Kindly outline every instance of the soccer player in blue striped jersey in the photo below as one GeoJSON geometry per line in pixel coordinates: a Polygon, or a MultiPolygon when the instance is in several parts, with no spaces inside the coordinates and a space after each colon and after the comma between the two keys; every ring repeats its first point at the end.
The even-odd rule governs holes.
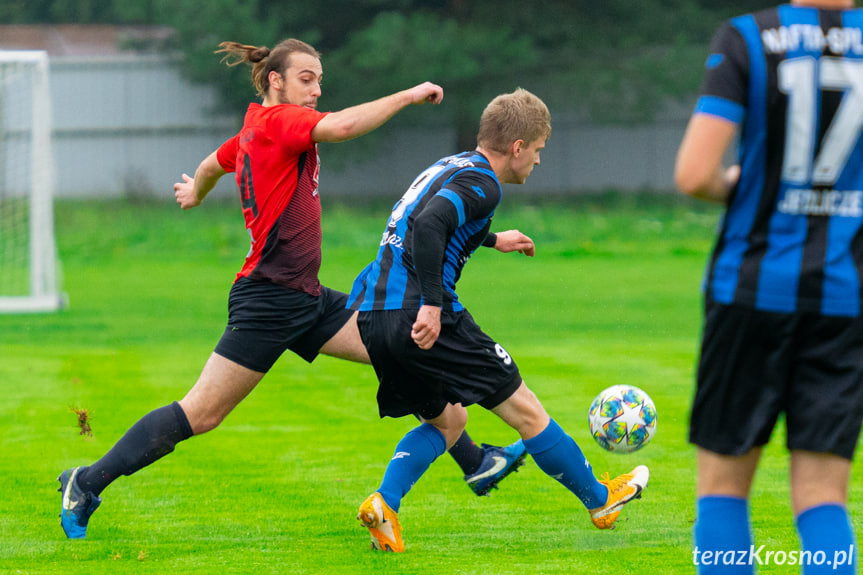
{"type": "Polygon", "coordinates": [[[856,543],[847,507],[851,463],[863,420],[863,321],[861,317],[861,285],[863,281],[863,67],[863,10],[855,9],[853,0],[794,0],[789,4],[730,19],[715,35],[708,58],[702,92],[678,153],[675,177],[679,190],[694,197],[724,203],[726,210],[704,280],[705,321],[690,427],[690,441],[698,447],[697,520],[694,531],[694,559],[701,573],[754,573],[748,500],[759,457],[780,415],[784,414],[790,462],[791,500],[802,548],[803,574],[856,572],[856,543]],[[722,160],[735,137],[739,137],[738,161],[726,169],[722,160]]]}
{"type": "Polygon", "coordinates": [[[444,453],[464,429],[468,405],[478,404],[490,410],[519,432],[526,449],[543,471],[559,481],[580,499],[597,528],[612,528],[624,504],[640,496],[650,476],[644,465],[614,479],[597,480],[579,447],[546,412],[536,396],[527,388],[510,353],[480,329],[456,295],[456,283],[473,252],[481,246],[534,256],[534,241],[516,229],[490,234],[491,220],[500,201],[503,183],[523,184],[537,164],[551,130],[549,110],[539,98],[524,89],[496,97],[482,112],[476,150],[442,158],[420,174],[393,208],[374,261],[356,278],[348,304],[358,311],[358,328],[380,383],[377,398],[381,417],[419,414],[423,422],[400,440],[379,488],[361,504],[357,518],[369,529],[373,548],[398,552],[405,550],[397,517],[402,499],[435,459],[444,453]]]}

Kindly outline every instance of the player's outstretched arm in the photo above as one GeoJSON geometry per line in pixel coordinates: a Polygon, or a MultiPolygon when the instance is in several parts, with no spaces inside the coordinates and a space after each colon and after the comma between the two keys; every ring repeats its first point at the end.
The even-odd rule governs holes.
{"type": "Polygon", "coordinates": [[[312,131],[312,137],[317,142],[341,142],[358,137],[373,130],[382,125],[402,109],[410,105],[420,105],[426,103],[439,104],[443,98],[443,89],[439,86],[430,82],[425,82],[407,90],[401,91],[379,99],[331,113],[321,119],[312,131]]]}
{"type": "Polygon", "coordinates": [[[193,178],[184,173],[182,176],[183,182],[174,183],[175,198],[180,207],[185,210],[198,206],[212,189],[221,177],[226,173],[219,163],[215,151],[200,163],[193,178]]]}
{"type": "Polygon", "coordinates": [[[517,230],[509,230],[496,233],[496,242],[493,247],[497,250],[503,253],[517,252],[532,257],[535,255],[535,245],[532,239],[521,232],[517,230]]]}

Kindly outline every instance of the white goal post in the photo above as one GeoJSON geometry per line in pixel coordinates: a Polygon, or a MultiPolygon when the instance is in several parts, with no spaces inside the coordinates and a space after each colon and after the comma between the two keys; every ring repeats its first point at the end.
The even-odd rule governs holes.
{"type": "Polygon", "coordinates": [[[58,260],[54,234],[53,201],[55,184],[48,58],[44,51],[0,51],[0,313],[24,313],[54,311],[64,306],[64,297],[59,288],[58,260]]]}

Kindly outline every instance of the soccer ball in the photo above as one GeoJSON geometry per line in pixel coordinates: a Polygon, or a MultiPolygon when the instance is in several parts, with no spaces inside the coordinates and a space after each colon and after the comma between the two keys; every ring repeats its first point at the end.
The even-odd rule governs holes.
{"type": "Polygon", "coordinates": [[[616,385],[603,390],[592,402],[589,411],[589,425],[591,434],[599,445],[609,451],[622,454],[634,452],[644,447],[656,432],[657,422],[656,408],[650,397],[640,388],[629,385],[616,385]]]}

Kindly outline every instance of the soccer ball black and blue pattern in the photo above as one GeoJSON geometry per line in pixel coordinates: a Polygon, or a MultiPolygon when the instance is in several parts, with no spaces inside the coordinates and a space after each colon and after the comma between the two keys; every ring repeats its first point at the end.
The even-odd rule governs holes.
{"type": "Polygon", "coordinates": [[[638,387],[626,385],[615,385],[602,391],[592,402],[589,411],[589,423],[591,435],[601,447],[609,451],[622,454],[634,452],[644,447],[651,439],[655,433],[657,425],[657,417],[655,405],[649,396],[638,387]]]}

